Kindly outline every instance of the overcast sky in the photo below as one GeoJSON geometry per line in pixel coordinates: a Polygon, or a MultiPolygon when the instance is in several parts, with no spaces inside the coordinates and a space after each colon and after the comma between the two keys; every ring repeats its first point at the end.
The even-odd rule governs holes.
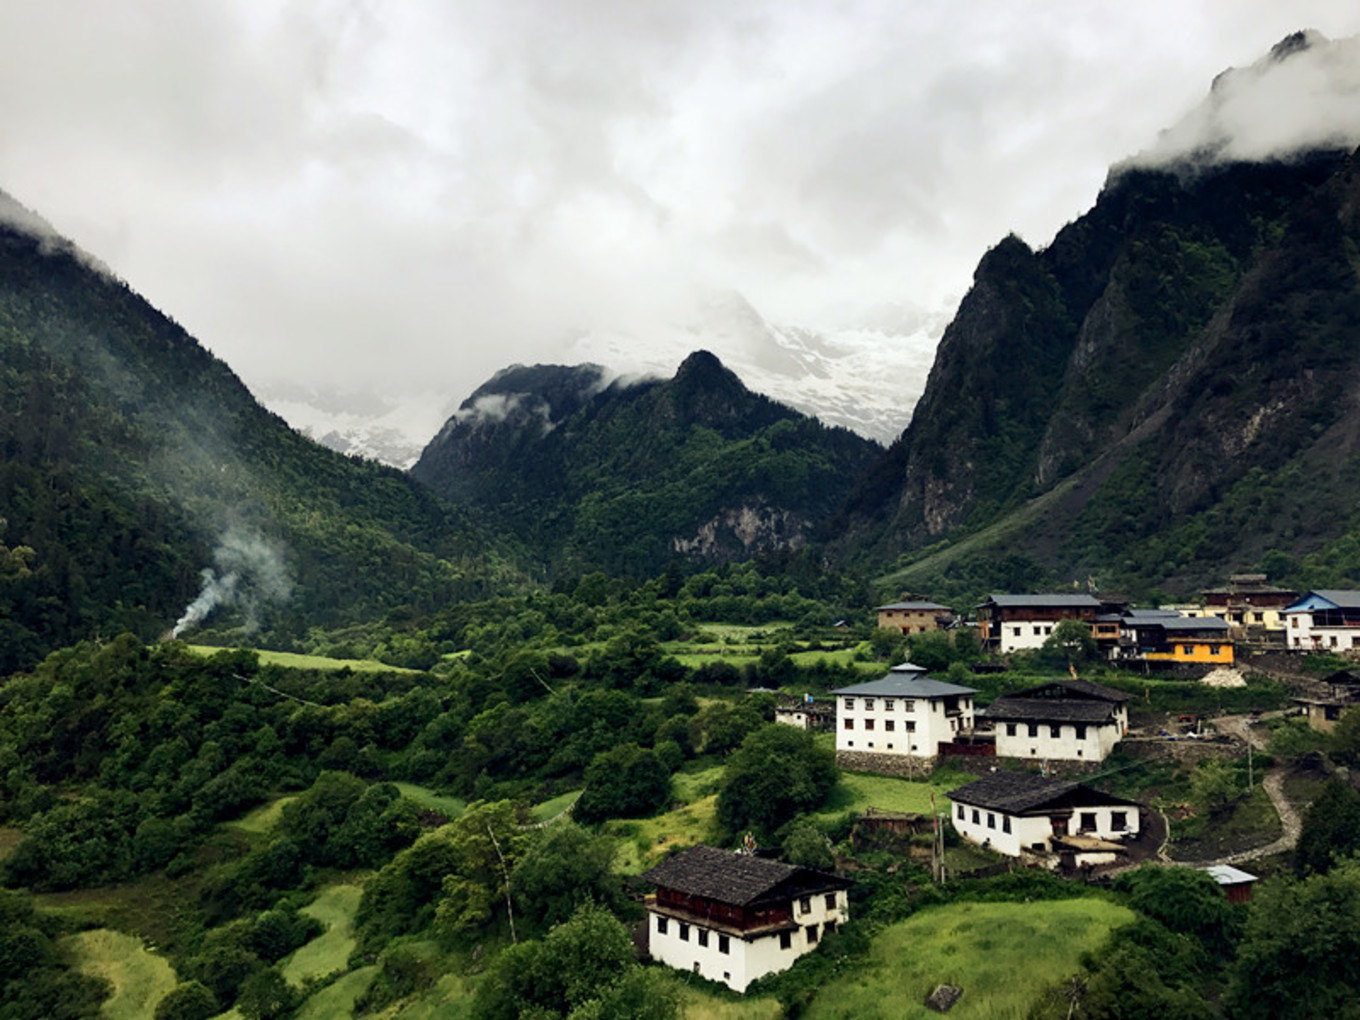
{"type": "Polygon", "coordinates": [[[1312,27],[1335,39],[1360,32],[1357,0],[820,0],[497,0],[226,2],[207,0],[3,0],[0,4],[0,186],[92,252],[253,383],[288,376],[330,385],[436,381],[463,395],[505,363],[550,359],[576,331],[682,316],[696,293],[735,288],[772,321],[834,328],[883,319],[886,310],[956,303],[981,253],[1011,230],[1038,247],[1092,203],[1109,165],[1142,149],[1202,100],[1215,73],[1254,61],[1291,30],[1312,27]]]}

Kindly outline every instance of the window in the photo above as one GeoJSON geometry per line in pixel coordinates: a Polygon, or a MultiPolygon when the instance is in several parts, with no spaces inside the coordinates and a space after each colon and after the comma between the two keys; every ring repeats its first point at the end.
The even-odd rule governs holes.
{"type": "Polygon", "coordinates": [[[1052,739],[1059,739],[1061,736],[1061,725],[1050,725],[1050,734],[1052,739]]]}
{"type": "Polygon", "coordinates": [[[818,940],[818,926],[814,924],[815,925],[810,925],[805,928],[808,945],[816,944],[818,940]]]}
{"type": "MultiPolygon", "coordinates": [[[[956,817],[960,820],[964,820],[965,816],[965,810],[962,804],[958,804],[956,807],[956,817]]],[[[664,925],[664,919],[662,919],[663,923],[664,925]]]]}
{"type": "Polygon", "coordinates": [[[679,928],[679,937],[681,941],[688,941],[689,937],[690,925],[684,923],[680,923],[679,928]]]}
{"type": "Polygon", "coordinates": [[[916,729],[916,725],[914,721],[909,720],[904,723],[905,731],[909,733],[914,733],[916,729]]]}
{"type": "Polygon", "coordinates": [[[1127,829],[1127,825],[1126,812],[1121,811],[1111,812],[1111,829],[1115,831],[1123,831],[1127,829]]]}
{"type": "Polygon", "coordinates": [[[883,707],[885,711],[892,711],[894,708],[894,699],[884,699],[883,707]]]}
{"type": "Polygon", "coordinates": [[[853,719],[846,718],[843,721],[843,728],[846,730],[854,730],[853,719]]]}
{"type": "Polygon", "coordinates": [[[780,941],[780,948],[784,950],[790,949],[792,945],[791,933],[787,931],[781,932],[779,937],[780,941]]]}
{"type": "Polygon", "coordinates": [[[657,930],[658,934],[666,934],[668,931],[668,918],[661,916],[657,916],[657,930]]]}
{"type": "Polygon", "coordinates": [[[1096,814],[1093,812],[1083,812],[1080,816],[1080,831],[1092,831],[1096,829],[1096,814]]]}
{"type": "Polygon", "coordinates": [[[885,721],[885,730],[888,732],[895,732],[895,720],[889,719],[885,721]]]}
{"type": "Polygon", "coordinates": [[[1002,832],[1009,834],[1011,831],[1011,824],[1010,817],[1003,815],[1002,818],[1002,832]]]}
{"type": "Polygon", "coordinates": [[[845,709],[849,710],[853,710],[855,707],[855,699],[848,697],[844,699],[844,705],[845,709]]]}
{"type": "Polygon", "coordinates": [[[1013,737],[1017,735],[1017,723],[1007,723],[1005,728],[1007,736],[1013,737]]]}
{"type": "Polygon", "coordinates": [[[701,928],[697,930],[697,942],[700,947],[707,947],[709,944],[709,930],[701,928]]]}
{"type": "Polygon", "coordinates": [[[975,824],[980,824],[980,812],[976,809],[972,809],[972,822],[975,824]]]}
{"type": "Polygon", "coordinates": [[[726,935],[720,934],[718,938],[718,951],[722,954],[730,954],[730,938],[726,935]]]}
{"type": "Polygon", "coordinates": [[[830,893],[825,895],[825,907],[828,911],[836,909],[836,893],[830,893]]]}
{"type": "Polygon", "coordinates": [[[1030,723],[1028,726],[1028,736],[1032,738],[1037,737],[1039,732],[1038,724],[1030,723]]]}
{"type": "Polygon", "coordinates": [[[1220,654],[1220,645],[1210,645],[1210,654],[1216,656],[1220,654]]]}
{"type": "Polygon", "coordinates": [[[1041,634],[1041,628],[1038,626],[1033,626],[1033,633],[1037,636],[1041,634]]]}
{"type": "Polygon", "coordinates": [[[914,700],[903,700],[902,710],[905,712],[914,712],[914,700]]]}
{"type": "Polygon", "coordinates": [[[836,929],[838,923],[834,920],[829,920],[824,923],[824,929],[826,934],[831,935],[836,929]]]}
{"type": "Polygon", "coordinates": [[[870,698],[864,698],[864,710],[869,711],[873,710],[874,706],[874,699],[870,698]]]}
{"type": "Polygon", "coordinates": [[[1053,630],[1052,626],[1046,626],[1044,629],[1044,633],[1047,637],[1047,635],[1051,635],[1053,630]]]}
{"type": "Polygon", "coordinates": [[[700,964],[697,960],[693,965],[693,972],[699,975],[700,971],[700,964]]]}
{"type": "Polygon", "coordinates": [[[1338,643],[1337,636],[1333,635],[1329,637],[1329,643],[1331,647],[1337,647],[1338,643]]]}
{"type": "Polygon", "coordinates": [[[990,829],[995,829],[996,827],[994,814],[988,811],[987,818],[987,827],[990,829]]]}
{"type": "Polygon", "coordinates": [[[1085,724],[1078,724],[1074,726],[1075,732],[1075,738],[1078,740],[1085,740],[1087,736],[1087,728],[1085,724]]]}
{"type": "Polygon", "coordinates": [[[873,731],[875,728],[875,720],[871,718],[866,718],[864,721],[864,729],[867,731],[873,731]]]}
{"type": "Polygon", "coordinates": [[[802,897],[799,901],[799,909],[801,913],[806,914],[811,912],[811,897],[802,897]]]}
{"type": "Polygon", "coordinates": [[[1018,638],[1021,634],[1021,628],[1017,626],[1013,628],[1013,635],[1018,638]]]}
{"type": "Polygon", "coordinates": [[[1290,618],[1290,623],[1291,627],[1296,628],[1299,626],[1299,620],[1297,616],[1295,616],[1290,618]]]}

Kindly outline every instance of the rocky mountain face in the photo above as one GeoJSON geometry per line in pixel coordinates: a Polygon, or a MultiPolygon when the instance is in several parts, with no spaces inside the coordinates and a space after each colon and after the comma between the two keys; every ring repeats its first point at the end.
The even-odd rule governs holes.
{"type": "Polygon", "coordinates": [[[1353,450],[1360,423],[1360,276],[1360,182],[1351,153],[1331,150],[1268,161],[1125,168],[1114,172],[1094,207],[1037,253],[1012,236],[988,253],[943,340],[913,422],[861,484],[851,502],[852,517],[879,521],[878,548],[898,551],[978,532],[965,558],[1018,552],[1065,578],[1099,572],[1148,585],[1221,573],[1275,552],[1282,567],[1345,536],[1354,521],[1353,450]],[[986,553],[988,527],[1005,533],[986,553]]]}
{"type": "Polygon", "coordinates": [[[745,558],[762,549],[801,547],[882,448],[843,429],[831,428],[749,390],[710,353],[700,351],[687,358],[671,380],[610,381],[600,366],[518,366],[502,371],[472,394],[424,451],[411,473],[436,493],[460,505],[491,513],[552,571],[603,569],[631,573],[659,570],[675,555],[715,560],[745,558]]]}

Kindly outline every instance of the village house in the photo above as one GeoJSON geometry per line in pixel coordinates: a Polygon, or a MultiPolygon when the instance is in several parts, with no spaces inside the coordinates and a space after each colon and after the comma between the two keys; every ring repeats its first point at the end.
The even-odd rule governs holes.
{"type": "Polygon", "coordinates": [[[1330,734],[1334,731],[1343,714],[1352,709],[1360,707],[1360,676],[1347,669],[1329,675],[1317,683],[1312,693],[1293,697],[1292,701],[1299,706],[1310,727],[1318,732],[1330,734]]]}
{"type": "Polygon", "coordinates": [[[978,714],[979,726],[989,728],[994,736],[997,757],[1099,762],[1105,758],[1128,729],[1127,703],[1132,695],[1078,678],[1054,682],[999,697],[978,714]]]}
{"type": "Polygon", "coordinates": [[[723,983],[739,993],[760,976],[785,970],[849,918],[848,880],[812,869],[698,845],[671,856],[641,876],[657,886],[656,894],[646,898],[648,951],[655,961],[723,983]]]}
{"type": "Polygon", "coordinates": [[[953,623],[954,615],[951,608],[927,601],[902,601],[877,607],[877,624],[879,628],[899,632],[905,635],[916,634],[947,628],[953,623]]]}
{"type": "Polygon", "coordinates": [[[1259,881],[1258,877],[1229,865],[1212,865],[1203,869],[1222,887],[1230,903],[1238,904],[1250,902],[1254,884],[1259,881]]]}
{"type": "Polygon", "coordinates": [[[818,702],[808,699],[798,701],[786,702],[775,707],[775,722],[808,731],[824,731],[833,729],[835,720],[835,705],[828,702],[818,702]]]}
{"type": "Polygon", "coordinates": [[[1306,651],[1325,650],[1337,652],[1360,648],[1360,590],[1314,590],[1306,593],[1282,612],[1286,620],[1287,646],[1290,650],[1306,651]]]}
{"type": "Polygon", "coordinates": [[[1190,665],[1231,666],[1235,660],[1235,646],[1228,622],[1215,616],[1189,617],[1163,610],[1127,612],[1121,629],[1120,658],[1165,666],[1190,665]]]}
{"type": "Polygon", "coordinates": [[[979,638],[984,648],[1003,653],[1040,648],[1053,633],[1054,627],[1063,620],[1074,619],[1093,626],[1106,604],[1089,594],[994,594],[977,607],[979,638]]]}
{"type": "Polygon", "coordinates": [[[923,764],[937,756],[940,745],[952,742],[962,731],[973,729],[975,689],[920,676],[920,668],[907,663],[895,668],[881,679],[832,691],[836,699],[836,749],[839,764],[892,773],[892,760],[910,759],[923,764]]]}
{"type": "Polygon", "coordinates": [[[1231,574],[1228,586],[1205,590],[1202,594],[1204,605],[1200,613],[1191,612],[1185,615],[1211,615],[1227,621],[1235,639],[1282,640],[1286,626],[1283,611],[1298,599],[1298,592],[1269,585],[1265,574],[1231,574]]]}
{"type": "Polygon", "coordinates": [[[951,792],[951,822],[961,837],[1005,855],[1018,857],[1024,854],[1055,855],[1054,863],[1075,867],[1113,864],[1124,851],[1123,842],[1136,837],[1141,828],[1138,803],[1103,793],[1078,783],[1056,781],[1032,773],[998,770],[951,792]]]}

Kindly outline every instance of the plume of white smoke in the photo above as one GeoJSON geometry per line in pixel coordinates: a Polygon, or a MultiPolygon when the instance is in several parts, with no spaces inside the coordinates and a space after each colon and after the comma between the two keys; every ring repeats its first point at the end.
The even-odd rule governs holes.
{"type": "Polygon", "coordinates": [[[201,572],[202,586],[199,594],[187,608],[172,630],[172,637],[178,638],[188,629],[199,624],[218,608],[237,607],[243,612],[247,633],[258,629],[260,611],[267,605],[285,601],[291,593],[292,583],[286,568],[281,549],[257,532],[241,528],[231,528],[222,536],[213,554],[217,569],[206,568],[201,572]]]}

